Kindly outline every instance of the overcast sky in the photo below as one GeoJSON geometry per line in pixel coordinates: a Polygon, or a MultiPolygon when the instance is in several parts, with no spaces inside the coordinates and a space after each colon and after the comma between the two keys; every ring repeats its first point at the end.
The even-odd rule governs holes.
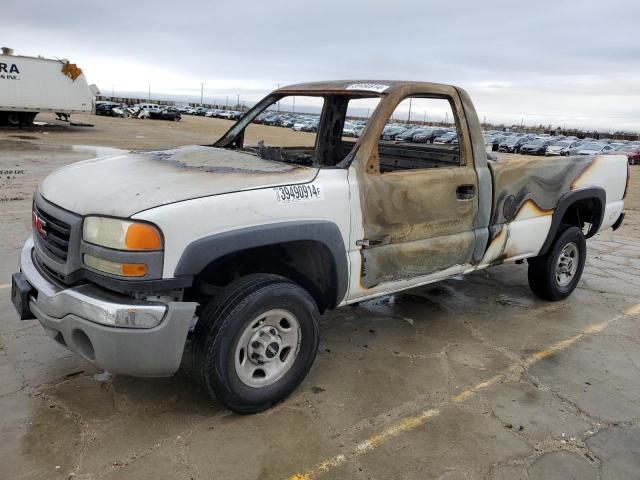
{"type": "Polygon", "coordinates": [[[530,2],[484,0],[415,1],[341,0],[302,1],[260,0],[162,2],[113,0],[99,4],[82,0],[39,1],[27,0],[2,0],[0,19],[0,44],[14,48],[17,54],[67,58],[82,67],[90,83],[96,83],[104,93],[146,92],[149,83],[153,94],[189,95],[193,100],[200,97],[200,82],[204,82],[205,100],[225,101],[227,95],[252,102],[280,84],[327,79],[403,79],[453,83],[470,91],[480,117],[495,122],[540,123],[591,128],[640,130],[640,0],[579,1],[541,0],[530,2]]]}

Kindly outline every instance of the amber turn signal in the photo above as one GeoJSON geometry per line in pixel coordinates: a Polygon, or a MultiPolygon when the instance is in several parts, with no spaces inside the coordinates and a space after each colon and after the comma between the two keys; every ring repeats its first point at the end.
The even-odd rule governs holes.
{"type": "Polygon", "coordinates": [[[146,275],[148,269],[146,264],[122,264],[121,269],[123,276],[132,277],[141,277],[146,275]]]}
{"type": "Polygon", "coordinates": [[[157,250],[162,248],[162,239],[159,231],[154,227],[148,224],[142,223],[132,223],[127,230],[125,238],[125,246],[130,250],[157,250]]]}
{"type": "Polygon", "coordinates": [[[84,254],[84,263],[89,267],[99,271],[114,275],[129,277],[142,277],[146,275],[148,271],[148,266],[144,264],[123,263],[115,262],[99,258],[88,254],[84,254]]]}

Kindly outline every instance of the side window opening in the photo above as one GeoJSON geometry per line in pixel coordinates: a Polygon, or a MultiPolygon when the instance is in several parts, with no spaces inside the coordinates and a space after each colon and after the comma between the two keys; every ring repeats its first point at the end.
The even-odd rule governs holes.
{"type": "Polygon", "coordinates": [[[381,100],[378,96],[373,98],[351,98],[348,104],[345,121],[343,126],[342,135],[343,141],[353,144],[362,134],[376,108],[381,100]]]}
{"type": "Polygon", "coordinates": [[[336,166],[352,151],[358,139],[362,134],[368,123],[371,115],[380,101],[380,97],[354,97],[342,95],[328,96],[325,112],[323,136],[318,143],[324,146],[324,151],[322,157],[326,166],[336,166]]]}
{"type": "Polygon", "coordinates": [[[462,166],[462,162],[458,140],[457,129],[458,122],[450,99],[428,97],[416,95],[406,98],[397,105],[382,132],[378,144],[378,151],[380,170],[382,174],[390,172],[423,169],[462,166]]]}

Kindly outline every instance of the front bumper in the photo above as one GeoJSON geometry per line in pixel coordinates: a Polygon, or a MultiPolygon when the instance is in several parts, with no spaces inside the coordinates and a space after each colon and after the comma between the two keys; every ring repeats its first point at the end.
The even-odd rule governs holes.
{"type": "Polygon", "coordinates": [[[112,373],[139,376],[169,376],[179,368],[188,332],[192,324],[197,304],[193,302],[170,302],[166,303],[139,301],[127,296],[114,293],[89,283],[67,288],[57,284],[39,271],[32,258],[34,244],[31,236],[22,249],[20,266],[23,276],[34,289],[28,297],[29,309],[39,321],[48,335],[70,350],[95,363],[102,368],[112,373]],[[134,328],[143,325],[151,328],[134,328]]]}

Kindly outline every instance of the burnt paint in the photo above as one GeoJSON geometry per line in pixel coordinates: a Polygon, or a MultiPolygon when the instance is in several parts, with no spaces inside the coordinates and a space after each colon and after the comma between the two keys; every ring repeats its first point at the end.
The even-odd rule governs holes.
{"type": "Polygon", "coordinates": [[[521,158],[504,161],[490,162],[489,165],[493,176],[494,190],[494,200],[491,221],[491,239],[495,238],[498,226],[508,222],[515,218],[525,205],[529,202],[536,208],[547,214],[556,207],[561,196],[573,189],[573,185],[580,176],[595,164],[595,157],[589,156],[580,157],[540,158],[521,158]]]}
{"type": "Polygon", "coordinates": [[[381,283],[408,279],[437,272],[458,264],[463,265],[471,262],[476,245],[476,223],[478,215],[478,195],[469,200],[457,200],[456,190],[459,185],[474,185],[478,191],[477,175],[474,166],[474,156],[464,113],[457,91],[454,87],[435,84],[412,83],[395,85],[380,103],[359,143],[354,162],[359,185],[364,238],[376,245],[361,251],[362,270],[361,285],[367,289],[381,283]],[[377,144],[380,131],[399,102],[411,95],[422,95],[449,100],[456,115],[460,137],[461,166],[380,173],[377,144]]]}
{"type": "Polygon", "coordinates": [[[42,194],[50,201],[68,210],[81,214],[98,214],[118,216],[129,216],[150,208],[186,200],[246,190],[311,182],[317,176],[318,169],[261,159],[248,153],[201,146],[189,146],[165,151],[137,153],[90,160],[70,165],[56,171],[46,178],[40,188],[42,194]],[[115,197],[120,200],[114,203],[108,199],[115,197]]]}
{"type": "Polygon", "coordinates": [[[144,152],[135,152],[134,154],[144,155],[151,160],[161,162],[182,169],[194,170],[209,173],[261,174],[273,174],[280,175],[301,168],[297,165],[256,158],[251,154],[229,150],[224,150],[224,156],[212,155],[213,147],[207,147],[207,150],[185,151],[175,150],[144,152]]]}

